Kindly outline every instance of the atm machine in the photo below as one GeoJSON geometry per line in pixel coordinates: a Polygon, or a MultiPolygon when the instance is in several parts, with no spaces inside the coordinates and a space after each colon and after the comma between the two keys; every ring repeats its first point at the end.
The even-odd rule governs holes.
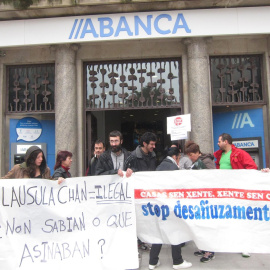
{"type": "Polygon", "coordinates": [[[233,138],[233,143],[236,147],[246,151],[247,152],[248,152],[256,164],[259,170],[263,168],[263,156],[262,145],[262,141],[261,137],[248,137],[246,138],[233,138]]]}
{"type": "Polygon", "coordinates": [[[10,168],[12,168],[15,164],[19,164],[25,161],[24,160],[24,159],[27,149],[32,146],[37,146],[42,149],[43,152],[46,159],[47,161],[47,144],[45,143],[11,143],[11,153],[10,168]]]}

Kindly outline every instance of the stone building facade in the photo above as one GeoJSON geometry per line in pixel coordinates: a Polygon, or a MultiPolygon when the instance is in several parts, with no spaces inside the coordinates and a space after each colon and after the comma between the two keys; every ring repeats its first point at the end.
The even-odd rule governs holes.
{"type": "Polygon", "coordinates": [[[0,69],[1,121],[0,130],[2,137],[0,146],[1,162],[0,172],[2,176],[9,169],[11,157],[11,120],[19,120],[29,116],[42,121],[51,120],[55,125],[55,153],[59,150],[69,150],[74,154],[72,172],[74,176],[84,175],[94,140],[100,138],[106,141],[109,131],[117,128],[123,132],[125,146],[131,151],[143,131],[150,130],[157,133],[159,138],[158,151],[171,142],[166,129],[166,117],[181,114],[191,114],[191,132],[188,136],[200,145],[202,152],[213,152],[216,138],[215,127],[218,133],[222,128],[216,128],[224,118],[224,132],[233,132],[233,138],[260,137],[260,167],[269,166],[269,68],[270,39],[269,37],[270,27],[256,19],[261,16],[263,21],[265,17],[262,11],[269,11],[270,6],[268,1],[182,1],[103,1],[50,1],[40,0],[25,10],[19,10],[8,4],[0,4],[0,35],[5,37],[0,42],[0,69]],[[61,37],[61,31],[69,33],[67,37],[61,37]],[[259,30],[253,31],[253,25],[261,26],[259,30]],[[253,109],[259,113],[252,118],[253,109]],[[242,26],[234,18],[242,19],[242,26]],[[231,130],[227,129],[231,122],[231,130]],[[257,136],[255,130],[260,131],[257,136]]]}

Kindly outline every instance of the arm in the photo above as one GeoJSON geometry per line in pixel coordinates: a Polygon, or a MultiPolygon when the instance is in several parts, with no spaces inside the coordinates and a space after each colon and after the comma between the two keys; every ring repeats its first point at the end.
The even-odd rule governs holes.
{"type": "Polygon", "coordinates": [[[187,157],[184,156],[180,158],[179,167],[181,169],[190,169],[192,165],[192,161],[187,157]]]}
{"type": "Polygon", "coordinates": [[[244,156],[243,161],[243,165],[245,169],[257,169],[257,165],[256,164],[252,158],[247,152],[244,156]]]}
{"type": "Polygon", "coordinates": [[[216,159],[215,163],[216,165],[216,169],[220,169],[220,164],[219,163],[222,153],[222,152],[223,151],[219,150],[215,152],[214,151],[214,156],[216,159]]]}
{"type": "Polygon", "coordinates": [[[98,163],[97,163],[95,175],[104,175],[117,174],[118,172],[118,170],[116,169],[110,169],[108,162],[109,163],[102,155],[101,155],[98,160],[98,163]]]}
{"type": "Polygon", "coordinates": [[[14,175],[15,177],[15,172],[14,167],[4,176],[0,178],[3,179],[10,179],[15,178],[14,175]]]}
{"type": "Polygon", "coordinates": [[[96,157],[94,157],[90,160],[89,165],[87,169],[86,176],[90,176],[95,175],[96,167],[97,163],[97,159],[94,158],[96,157]]]}
{"type": "Polygon", "coordinates": [[[203,160],[202,161],[208,170],[209,169],[216,169],[215,162],[210,158],[206,158],[203,160]]]}
{"type": "Polygon", "coordinates": [[[132,170],[132,172],[134,172],[138,171],[137,158],[135,156],[131,155],[129,155],[126,160],[125,163],[125,170],[128,171],[128,169],[132,170]]]}
{"type": "Polygon", "coordinates": [[[58,167],[54,172],[52,178],[54,179],[58,179],[60,177],[66,178],[62,175],[64,174],[62,172],[58,167]]]}
{"type": "Polygon", "coordinates": [[[15,178],[15,173],[17,169],[18,165],[16,165],[4,176],[0,178],[3,179],[11,179],[15,178]]]}

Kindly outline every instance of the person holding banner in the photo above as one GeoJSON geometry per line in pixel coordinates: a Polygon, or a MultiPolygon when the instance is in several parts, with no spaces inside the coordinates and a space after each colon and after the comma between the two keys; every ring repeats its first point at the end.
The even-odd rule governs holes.
{"type": "MultiPolygon", "coordinates": [[[[136,148],[131,154],[135,158],[136,162],[136,171],[155,171],[156,169],[156,155],[154,151],[156,142],[157,141],[157,137],[154,133],[150,132],[145,132],[140,138],[139,144],[136,148]]],[[[139,239],[138,240],[138,248],[145,251],[150,249],[149,245],[143,242],[139,239]]]]}
{"type": "MultiPolygon", "coordinates": [[[[172,147],[167,150],[167,156],[161,163],[157,168],[156,171],[164,171],[179,170],[180,150],[176,147],[172,147]]],[[[183,269],[188,268],[192,266],[192,263],[183,260],[181,252],[181,242],[180,244],[171,246],[173,262],[173,269],[183,269]]],[[[151,251],[150,249],[149,270],[157,268],[160,264],[159,258],[159,254],[162,246],[162,244],[152,244],[151,251]]]]}
{"type": "Polygon", "coordinates": [[[70,168],[72,163],[72,153],[68,151],[59,151],[57,154],[56,162],[54,168],[54,173],[52,177],[53,179],[61,177],[64,178],[68,178],[72,177],[69,171],[70,168]]]}
{"type": "Polygon", "coordinates": [[[131,153],[135,158],[136,156],[137,166],[137,170],[140,171],[155,171],[156,169],[156,155],[154,151],[157,138],[155,134],[151,132],[146,132],[141,136],[140,141],[140,145],[136,147],[136,149],[131,153]]]}
{"type": "Polygon", "coordinates": [[[218,145],[220,149],[214,153],[215,158],[217,159],[216,162],[216,168],[219,169],[257,169],[257,165],[249,154],[249,153],[243,150],[236,147],[232,144],[232,139],[231,135],[226,133],[222,133],[219,137],[218,141],[218,145]]]}
{"type": "Polygon", "coordinates": [[[47,165],[45,157],[43,151],[37,146],[31,146],[26,152],[25,158],[25,162],[21,164],[17,164],[3,177],[0,178],[5,179],[11,179],[16,178],[14,179],[27,178],[37,178],[50,179],[50,170],[48,166],[47,165]]]}
{"type": "MultiPolygon", "coordinates": [[[[245,151],[236,147],[232,144],[232,139],[231,135],[226,133],[222,133],[219,137],[218,141],[218,145],[220,149],[214,153],[215,158],[217,159],[216,162],[216,168],[219,169],[257,169],[257,165],[256,164],[250,155],[245,151]]],[[[250,254],[246,252],[242,252],[242,256],[246,258],[250,257],[250,254]]]]}
{"type": "MultiPolygon", "coordinates": [[[[199,145],[197,144],[193,141],[187,141],[185,145],[185,152],[192,162],[192,164],[191,169],[195,170],[206,169],[215,169],[214,156],[211,154],[205,154],[201,153],[199,145]]],[[[194,256],[203,257],[199,260],[204,263],[208,262],[214,259],[215,257],[215,253],[209,251],[199,250],[195,252],[194,251],[194,256]]]]}
{"type": "Polygon", "coordinates": [[[99,158],[96,168],[96,175],[104,175],[117,174],[121,177],[125,176],[124,175],[123,171],[126,171],[126,177],[130,177],[136,168],[136,161],[129,151],[122,147],[123,139],[122,133],[116,130],[109,133],[109,137],[110,149],[102,153],[99,158]]]}

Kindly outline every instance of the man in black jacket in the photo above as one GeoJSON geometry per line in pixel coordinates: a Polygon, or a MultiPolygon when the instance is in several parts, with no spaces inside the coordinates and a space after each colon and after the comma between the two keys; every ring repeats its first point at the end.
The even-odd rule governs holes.
{"type": "MultiPolygon", "coordinates": [[[[155,134],[150,132],[146,132],[141,136],[140,141],[140,145],[130,154],[135,157],[136,161],[136,167],[137,171],[155,171],[156,169],[156,155],[154,151],[155,145],[157,138],[155,134]]],[[[150,247],[139,239],[138,240],[138,248],[144,250],[148,250],[150,247]]]]}
{"type": "Polygon", "coordinates": [[[122,177],[124,176],[123,171],[126,171],[126,177],[130,177],[136,168],[136,161],[129,151],[122,147],[123,139],[122,133],[116,130],[109,133],[109,137],[110,149],[102,153],[99,158],[96,168],[96,175],[104,175],[117,174],[122,177]]]}
{"type": "Polygon", "coordinates": [[[157,139],[156,135],[155,134],[150,132],[146,132],[141,136],[140,140],[140,144],[132,153],[133,156],[136,157],[137,165],[137,170],[140,171],[155,171],[156,169],[156,155],[154,151],[155,146],[157,139]]]}
{"type": "Polygon", "coordinates": [[[86,175],[88,176],[92,176],[95,175],[96,171],[96,168],[98,160],[100,156],[105,150],[105,146],[104,142],[98,139],[98,140],[95,141],[94,148],[94,156],[91,160],[87,169],[86,175]]]}

